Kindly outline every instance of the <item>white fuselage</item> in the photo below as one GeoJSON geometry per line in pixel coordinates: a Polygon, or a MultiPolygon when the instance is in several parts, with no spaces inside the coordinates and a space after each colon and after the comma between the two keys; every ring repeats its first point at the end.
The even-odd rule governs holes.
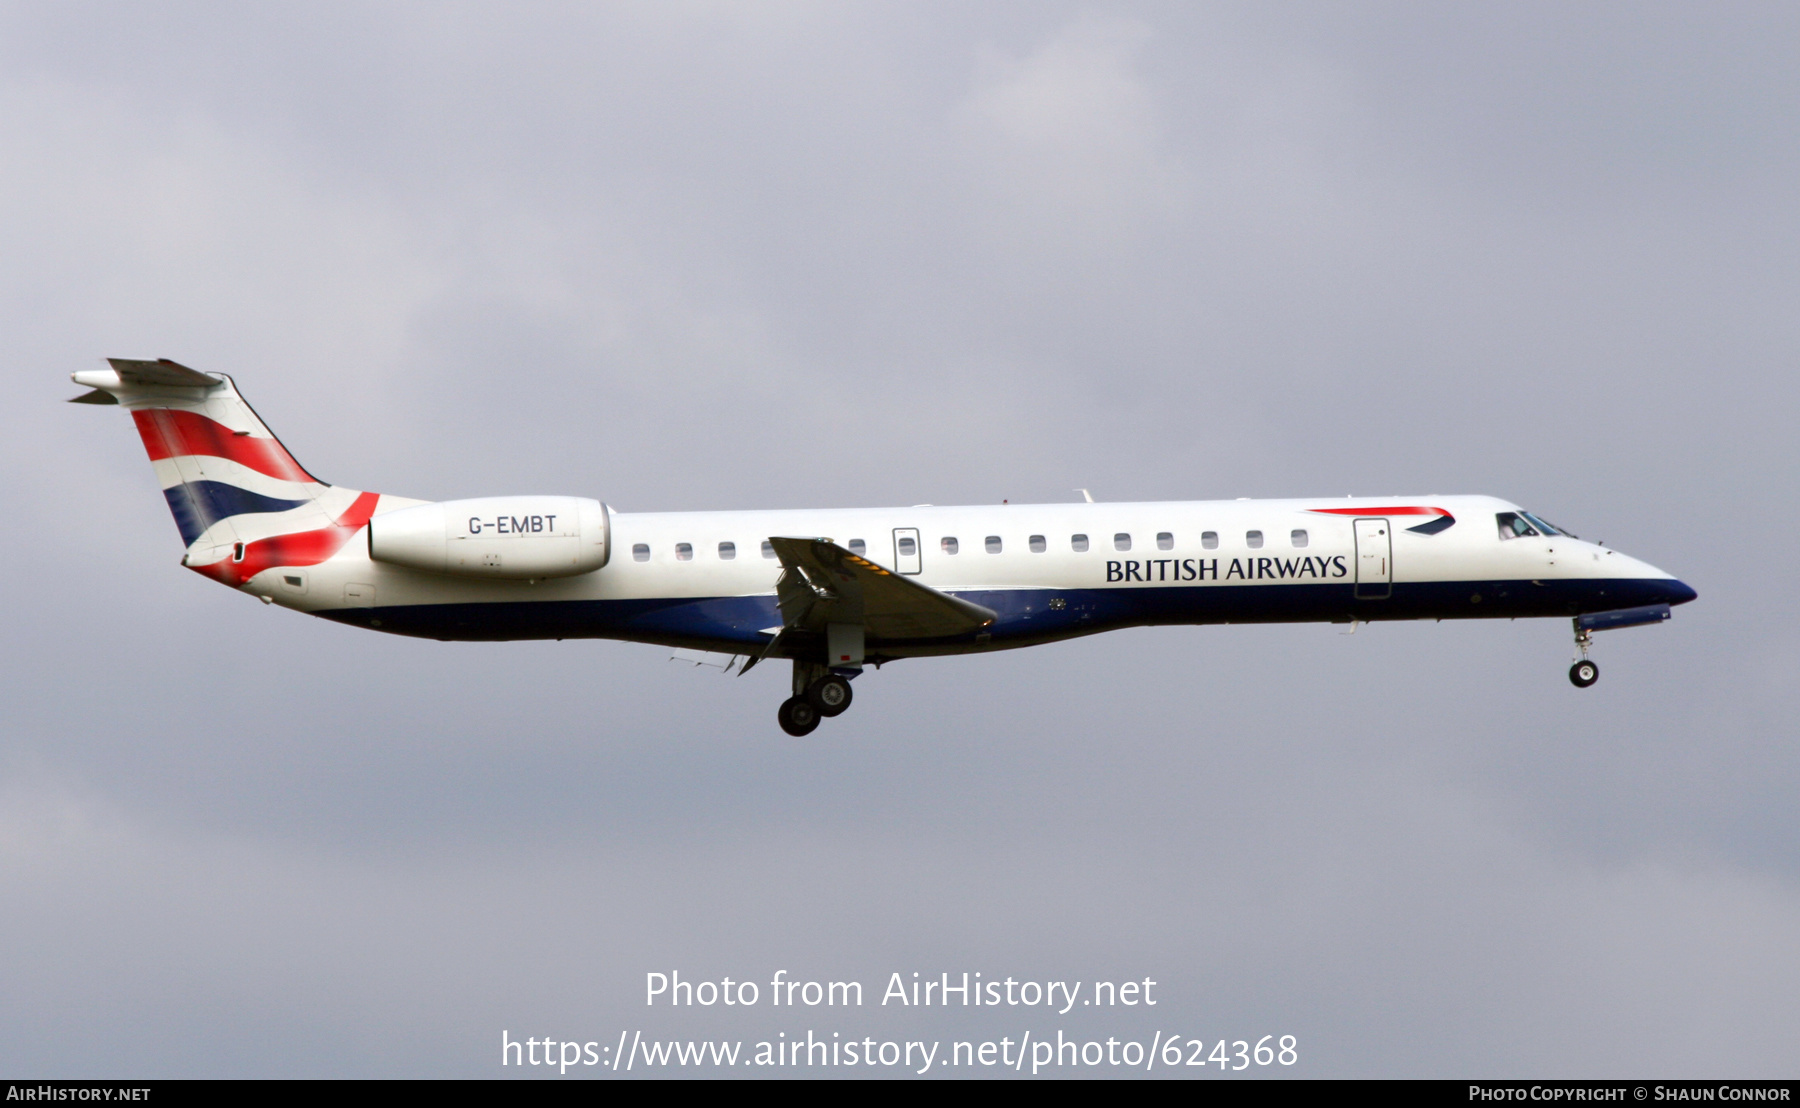
{"type": "MultiPolygon", "coordinates": [[[[1560,614],[1637,604],[1679,581],[1640,560],[1563,534],[1500,539],[1493,520],[1518,506],[1487,496],[1324,500],[1263,500],[608,514],[611,533],[608,561],[594,573],[532,581],[453,577],[374,562],[364,544],[350,543],[330,560],[299,573],[270,569],[244,586],[287,606],[388,630],[446,638],[617,637],[739,651],[753,647],[782,623],[773,606],[781,565],[763,543],[773,536],[826,538],[940,591],[979,600],[1003,616],[980,646],[1018,645],[1134,624],[1469,617],[1560,614]],[[1388,520],[1389,549],[1359,554],[1358,520],[1388,520]],[[1457,522],[1433,534],[1414,533],[1406,525],[1437,517],[1382,514],[1396,508],[1442,510],[1457,522]],[[662,612],[708,601],[717,609],[692,619],[644,617],[646,605],[662,612]],[[1086,618],[1053,618],[1046,605],[1057,599],[1087,608],[1086,618]],[[570,604],[588,613],[588,628],[549,612],[570,604]],[[496,605],[491,623],[474,606],[496,605]]],[[[949,643],[893,650],[895,654],[948,652],[949,643]]],[[[384,497],[373,524],[389,509],[419,503],[384,497]]]]}

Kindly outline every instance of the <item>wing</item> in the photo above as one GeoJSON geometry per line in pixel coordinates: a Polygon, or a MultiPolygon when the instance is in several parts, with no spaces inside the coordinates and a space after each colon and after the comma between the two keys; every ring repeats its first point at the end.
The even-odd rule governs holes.
{"type": "Polygon", "coordinates": [[[861,624],[869,640],[907,640],[952,637],[974,632],[993,623],[997,616],[994,611],[929,587],[895,573],[826,540],[772,537],[770,541],[784,569],[776,590],[785,628],[821,632],[828,623],[861,624]]]}

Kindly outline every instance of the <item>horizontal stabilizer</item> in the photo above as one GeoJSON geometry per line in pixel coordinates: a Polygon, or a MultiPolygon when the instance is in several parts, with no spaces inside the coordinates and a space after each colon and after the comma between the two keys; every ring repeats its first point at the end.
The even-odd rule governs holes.
{"type": "Polygon", "coordinates": [[[79,396],[69,399],[70,403],[110,405],[118,405],[118,398],[111,393],[97,388],[79,396]]]}
{"type": "Polygon", "coordinates": [[[108,358],[108,362],[117,373],[123,385],[129,387],[159,387],[209,388],[220,383],[220,378],[190,368],[167,359],[159,359],[154,361],[108,358]]]}
{"type": "Polygon", "coordinates": [[[771,537],[771,543],[785,570],[777,586],[778,601],[786,626],[811,631],[823,631],[828,623],[861,624],[870,640],[895,641],[944,638],[970,634],[992,624],[997,617],[994,611],[898,575],[827,540],[771,537]]]}

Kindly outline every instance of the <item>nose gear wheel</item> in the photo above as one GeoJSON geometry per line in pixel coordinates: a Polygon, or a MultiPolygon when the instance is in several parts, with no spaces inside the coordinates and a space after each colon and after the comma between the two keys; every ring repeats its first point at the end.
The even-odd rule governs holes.
{"type": "Polygon", "coordinates": [[[1599,674],[1599,667],[1587,657],[1592,644],[1592,631],[1580,625],[1582,621],[1578,618],[1573,621],[1575,629],[1575,642],[1581,656],[1569,669],[1569,679],[1576,688],[1588,688],[1597,681],[1599,674]]]}

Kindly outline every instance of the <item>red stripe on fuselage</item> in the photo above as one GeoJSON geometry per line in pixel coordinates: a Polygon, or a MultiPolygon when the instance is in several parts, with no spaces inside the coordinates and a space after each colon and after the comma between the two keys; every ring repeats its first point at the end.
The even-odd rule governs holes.
{"type": "Polygon", "coordinates": [[[215,456],[236,462],[267,476],[289,481],[316,483],[276,440],[238,435],[220,423],[197,413],[172,409],[138,409],[131,413],[152,461],[190,455],[215,456]]]}
{"type": "Polygon", "coordinates": [[[1358,516],[1423,515],[1448,516],[1452,513],[1437,507],[1411,506],[1392,506],[1390,507],[1308,509],[1308,511],[1319,513],[1358,516]]]}
{"type": "Polygon", "coordinates": [[[210,565],[189,567],[198,572],[235,587],[241,586],[257,573],[273,567],[290,566],[297,567],[317,565],[330,558],[367,525],[379,500],[379,493],[365,492],[330,526],[316,530],[276,536],[246,544],[242,560],[227,559],[210,565]]]}

